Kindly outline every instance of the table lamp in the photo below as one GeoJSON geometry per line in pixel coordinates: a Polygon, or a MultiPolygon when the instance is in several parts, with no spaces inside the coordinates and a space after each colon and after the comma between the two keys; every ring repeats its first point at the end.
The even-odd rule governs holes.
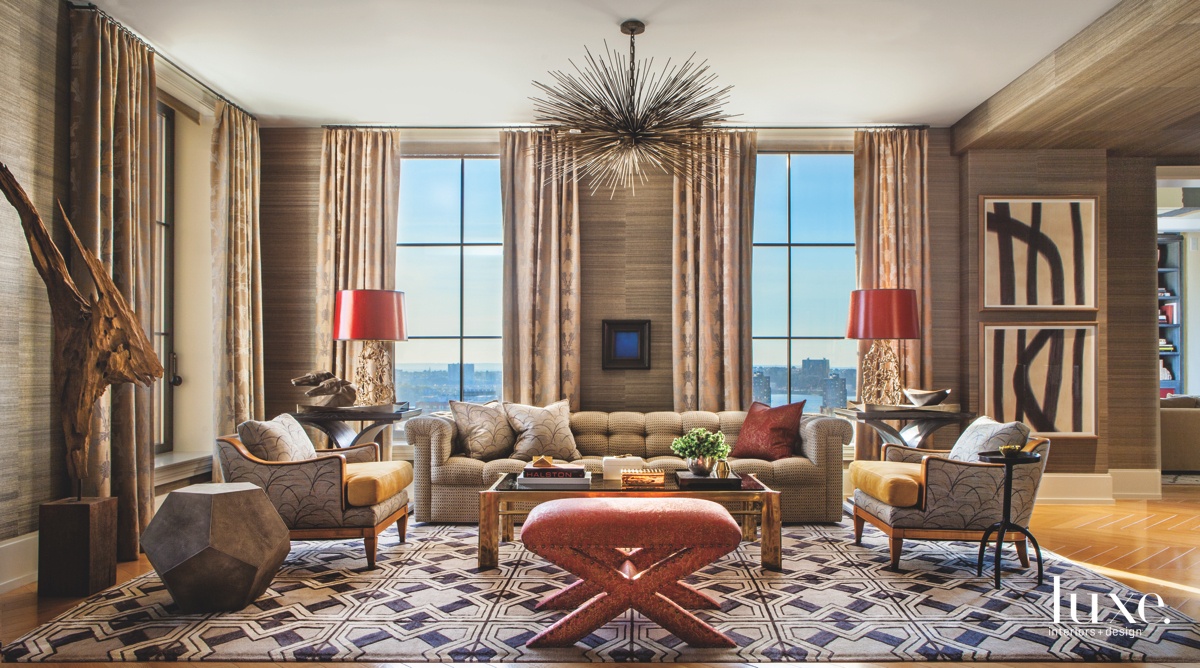
{"type": "Polygon", "coordinates": [[[887,340],[921,338],[916,291],[909,289],[866,289],[852,291],[847,332],[847,339],[872,340],[872,345],[862,361],[862,386],[859,393],[859,400],[864,403],[888,405],[898,405],[901,400],[901,391],[898,359],[887,340]]]}
{"type": "Polygon", "coordinates": [[[391,355],[385,341],[407,341],[403,292],[386,290],[345,290],[336,292],[333,331],[334,340],[357,340],[363,342],[355,364],[354,379],[358,392],[358,404],[363,405],[381,405],[395,403],[395,397],[391,355]]]}

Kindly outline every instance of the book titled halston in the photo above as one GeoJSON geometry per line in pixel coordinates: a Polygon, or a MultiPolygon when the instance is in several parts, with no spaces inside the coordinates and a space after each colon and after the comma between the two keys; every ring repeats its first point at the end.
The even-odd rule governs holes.
{"type": "Polygon", "coordinates": [[[535,478],[546,479],[561,479],[584,478],[586,471],[584,467],[580,465],[562,464],[558,464],[551,466],[528,466],[524,467],[522,474],[525,479],[531,479],[535,478]]]}

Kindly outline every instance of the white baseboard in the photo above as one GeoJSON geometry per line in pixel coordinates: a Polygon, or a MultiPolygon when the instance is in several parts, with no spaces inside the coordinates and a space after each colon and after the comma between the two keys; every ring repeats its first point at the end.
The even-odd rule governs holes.
{"type": "Polygon", "coordinates": [[[1037,499],[1038,503],[1061,504],[1107,504],[1113,502],[1113,477],[1109,474],[1065,474],[1045,473],[1042,478],[1037,499]]]}
{"type": "Polygon", "coordinates": [[[0,593],[4,593],[36,581],[38,564],[38,532],[33,532],[2,541],[0,541],[0,593]]]}
{"type": "Polygon", "coordinates": [[[1113,498],[1118,499],[1144,499],[1157,500],[1162,498],[1162,475],[1159,469],[1110,469],[1109,473],[1113,480],[1113,498]]]}

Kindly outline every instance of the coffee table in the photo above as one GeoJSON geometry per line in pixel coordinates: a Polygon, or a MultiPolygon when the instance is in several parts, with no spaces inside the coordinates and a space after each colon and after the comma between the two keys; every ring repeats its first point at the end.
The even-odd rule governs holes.
{"type": "Polygon", "coordinates": [[[670,472],[663,487],[622,488],[620,479],[593,479],[589,489],[533,490],[516,488],[517,473],[507,473],[486,490],[480,492],[480,520],[478,544],[478,567],[482,570],[498,568],[499,542],[514,540],[514,518],[528,514],[528,510],[514,509],[515,503],[535,504],[556,499],[610,497],[678,497],[704,499],[722,503],[740,504],[741,510],[729,511],[741,522],[743,540],[754,541],[761,535],[761,565],[767,570],[782,571],[780,493],[769,488],[753,474],[743,476],[742,488],[738,490],[680,490],[670,472]]]}

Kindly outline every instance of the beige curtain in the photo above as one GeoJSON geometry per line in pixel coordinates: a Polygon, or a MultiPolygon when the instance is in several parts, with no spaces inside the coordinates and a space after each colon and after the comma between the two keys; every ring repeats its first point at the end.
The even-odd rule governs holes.
{"type": "Polygon", "coordinates": [[[674,176],[672,330],[674,405],[675,411],[702,410],[708,411],[747,410],[751,401],[751,253],[757,138],[753,131],[725,131],[698,135],[702,156],[686,174],[674,176]],[[701,178],[706,171],[711,177],[707,180],[701,178]]]}
{"type": "MultiPolygon", "coordinates": [[[[932,333],[930,296],[927,194],[927,130],[914,128],[896,128],[855,132],[854,158],[858,285],[860,289],[883,288],[901,288],[917,290],[923,339],[889,342],[898,354],[902,387],[930,388],[932,381],[932,349],[926,342],[932,333]]],[[[878,459],[879,441],[872,429],[859,424],[856,436],[856,459],[878,459]]],[[[860,359],[870,347],[871,341],[859,341],[860,359]]]]}
{"type": "MultiPolygon", "coordinates": [[[[152,323],[152,234],[156,214],[157,118],[154,55],[149,47],[103,13],[90,9],[70,10],[71,49],[70,122],[70,216],[82,242],[96,253],[148,333],[152,323]]],[[[152,517],[154,498],[154,457],[152,435],[150,390],[129,383],[113,386],[97,403],[92,431],[85,495],[118,497],[118,559],[126,561],[138,558],[140,534],[152,517]]],[[[74,258],[74,276],[83,290],[91,289],[80,259],[74,258]]]]}
{"type": "Polygon", "coordinates": [[[233,105],[220,102],[212,137],[211,191],[211,212],[213,260],[213,295],[216,429],[218,434],[234,433],[238,424],[246,420],[264,418],[261,254],[259,236],[260,157],[258,124],[254,118],[233,105]]]}
{"type": "Polygon", "coordinates": [[[351,289],[395,289],[395,272],[401,159],[399,133],[395,130],[348,128],[328,128],[324,130],[320,184],[317,278],[318,283],[317,363],[342,378],[351,379],[360,343],[351,341],[337,342],[332,340],[334,298],[336,291],[351,289]]]}
{"type": "Polygon", "coordinates": [[[579,410],[580,334],[579,190],[574,171],[574,153],[547,131],[506,131],[501,133],[501,174],[504,238],[503,301],[503,396],[506,401],[542,406],[568,398],[571,410],[579,410]],[[565,164],[564,178],[551,179],[554,164],[565,164]]]}

